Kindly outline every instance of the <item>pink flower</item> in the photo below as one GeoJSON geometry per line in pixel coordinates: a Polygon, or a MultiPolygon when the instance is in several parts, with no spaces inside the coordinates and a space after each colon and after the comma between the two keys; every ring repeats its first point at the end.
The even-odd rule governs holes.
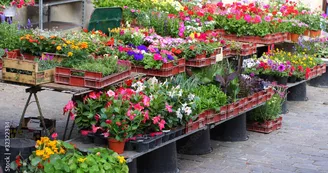
{"type": "Polygon", "coordinates": [[[160,118],[159,114],[158,116],[152,118],[153,122],[153,124],[158,124],[159,123],[161,118],[160,118]]]}
{"type": "Polygon", "coordinates": [[[149,121],[149,111],[148,110],[144,113],[144,117],[143,122],[144,124],[148,119],[149,121]]]}
{"type": "Polygon", "coordinates": [[[91,92],[89,95],[90,98],[93,99],[97,99],[97,94],[95,92],[91,92]]]}
{"type": "Polygon", "coordinates": [[[110,101],[111,102],[107,102],[105,106],[105,108],[109,108],[111,106],[112,102],[110,101]]]}
{"type": "Polygon", "coordinates": [[[87,136],[89,132],[88,130],[81,130],[81,135],[83,136],[87,136]]]}
{"type": "Polygon", "coordinates": [[[94,117],[97,122],[99,121],[100,117],[99,113],[98,115],[97,113],[94,117]]]}
{"type": "Polygon", "coordinates": [[[164,119],[163,119],[159,122],[158,126],[159,124],[159,129],[162,130],[165,126],[166,123],[164,119]]]}
{"type": "Polygon", "coordinates": [[[92,125],[92,132],[95,133],[100,129],[101,129],[101,127],[97,127],[94,125],[92,125]]]}
{"type": "Polygon", "coordinates": [[[131,9],[131,11],[133,14],[136,10],[135,9],[131,9]]]}
{"type": "Polygon", "coordinates": [[[249,14],[247,14],[244,16],[244,20],[248,23],[250,23],[252,18],[249,14]]]}
{"type": "Polygon", "coordinates": [[[106,132],[102,133],[102,135],[106,138],[110,136],[109,132],[106,132]]]}
{"type": "Polygon", "coordinates": [[[73,121],[75,119],[76,115],[74,113],[70,112],[69,115],[71,120],[73,121]]]}
{"type": "Polygon", "coordinates": [[[107,124],[111,124],[112,122],[113,121],[108,119],[104,122],[107,124]]]}
{"type": "Polygon", "coordinates": [[[54,133],[50,136],[54,139],[55,139],[59,136],[58,135],[56,132],[54,133]]]}
{"type": "Polygon", "coordinates": [[[71,111],[75,108],[74,103],[71,99],[65,106],[63,110],[63,112],[64,114],[69,111],[71,111]]]}
{"type": "Polygon", "coordinates": [[[106,95],[109,97],[111,97],[115,96],[115,92],[111,90],[107,91],[106,95]]]}
{"type": "Polygon", "coordinates": [[[150,107],[150,98],[148,96],[144,95],[143,98],[143,102],[144,106],[148,107],[149,105],[150,107]]]}
{"type": "Polygon", "coordinates": [[[163,63],[167,63],[168,62],[167,58],[163,58],[163,63]]]}
{"type": "Polygon", "coordinates": [[[155,54],[154,56],[154,60],[158,61],[162,60],[162,56],[159,54],[155,54]]]}
{"type": "Polygon", "coordinates": [[[171,106],[168,104],[167,103],[165,107],[166,109],[170,114],[172,111],[172,106],[171,106]]]}
{"type": "Polygon", "coordinates": [[[271,17],[270,16],[267,16],[263,19],[267,22],[270,22],[271,21],[271,17]]]}
{"type": "Polygon", "coordinates": [[[83,98],[83,103],[86,103],[86,100],[89,98],[88,95],[84,95],[86,96],[83,98]]]}
{"type": "Polygon", "coordinates": [[[137,104],[136,104],[132,107],[135,107],[133,108],[139,111],[143,110],[144,108],[144,107],[140,105],[140,103],[139,103],[137,104]]]}

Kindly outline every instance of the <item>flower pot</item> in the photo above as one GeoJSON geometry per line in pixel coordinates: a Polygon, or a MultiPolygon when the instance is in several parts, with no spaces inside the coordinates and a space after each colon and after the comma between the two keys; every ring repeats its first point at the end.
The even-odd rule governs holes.
{"type": "Polygon", "coordinates": [[[310,32],[309,30],[305,30],[303,34],[305,36],[309,36],[310,32]]]}
{"type": "Polygon", "coordinates": [[[290,41],[291,39],[291,33],[287,33],[287,40],[290,41]]]}
{"type": "Polygon", "coordinates": [[[299,34],[296,34],[292,33],[291,36],[291,41],[294,42],[298,42],[299,36],[299,34]]]}
{"type": "Polygon", "coordinates": [[[94,141],[95,145],[99,146],[103,146],[107,145],[107,141],[105,137],[104,139],[104,136],[100,134],[96,134],[98,133],[94,134],[94,141]]]}
{"type": "Polygon", "coordinates": [[[124,151],[125,141],[119,141],[113,138],[108,138],[108,142],[109,148],[110,149],[118,153],[118,154],[122,154],[124,151]]]}
{"type": "Polygon", "coordinates": [[[288,79],[288,77],[276,77],[277,83],[279,85],[287,85],[288,79]]]}
{"type": "Polygon", "coordinates": [[[288,78],[288,82],[291,83],[295,83],[296,81],[296,76],[291,76],[289,77],[288,78]]]}
{"type": "Polygon", "coordinates": [[[206,53],[205,50],[203,54],[200,54],[196,55],[195,59],[205,59],[206,57],[206,53]]]}
{"type": "Polygon", "coordinates": [[[319,37],[321,34],[321,30],[310,30],[310,37],[314,38],[315,37],[319,37]]]}
{"type": "Polygon", "coordinates": [[[5,8],[3,12],[3,13],[5,17],[14,17],[16,14],[16,6],[10,6],[6,8],[5,8]]]}

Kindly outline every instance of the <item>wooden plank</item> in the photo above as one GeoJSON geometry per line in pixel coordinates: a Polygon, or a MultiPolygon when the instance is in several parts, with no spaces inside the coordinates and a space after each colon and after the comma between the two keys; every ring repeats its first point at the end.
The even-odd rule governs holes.
{"type": "Polygon", "coordinates": [[[40,72],[32,72],[32,74],[31,75],[8,72],[7,73],[7,68],[3,68],[2,78],[4,81],[8,81],[20,83],[33,85],[37,85],[45,83],[49,83],[54,81],[54,77],[55,69],[51,69],[40,72]]]}
{"type": "Polygon", "coordinates": [[[3,68],[10,68],[22,70],[29,71],[37,72],[38,68],[37,62],[25,60],[12,59],[4,58],[3,61],[3,68]]]}

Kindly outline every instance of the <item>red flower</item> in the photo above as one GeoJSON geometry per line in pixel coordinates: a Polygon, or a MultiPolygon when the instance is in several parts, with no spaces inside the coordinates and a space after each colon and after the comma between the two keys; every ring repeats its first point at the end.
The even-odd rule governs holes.
{"type": "Polygon", "coordinates": [[[111,124],[112,122],[112,120],[108,120],[108,119],[104,122],[107,124],[111,124]]]}
{"type": "Polygon", "coordinates": [[[97,122],[100,120],[100,115],[98,114],[97,113],[94,117],[97,122]]]}
{"type": "Polygon", "coordinates": [[[199,11],[198,13],[197,11],[197,15],[200,17],[203,17],[204,15],[204,13],[199,11]]]}
{"type": "Polygon", "coordinates": [[[173,14],[168,14],[168,18],[174,18],[176,16],[173,14]]]}
{"type": "Polygon", "coordinates": [[[196,49],[195,48],[194,44],[193,46],[192,44],[189,48],[192,50],[196,49]]]}
{"type": "Polygon", "coordinates": [[[208,21],[212,21],[213,19],[213,17],[212,16],[208,16],[207,19],[208,21]]]}
{"type": "Polygon", "coordinates": [[[90,98],[93,99],[97,99],[97,94],[95,92],[91,92],[89,95],[90,98]]]}
{"type": "Polygon", "coordinates": [[[121,126],[121,122],[116,122],[116,125],[121,126]]]}
{"type": "Polygon", "coordinates": [[[187,13],[190,15],[194,15],[194,12],[190,10],[189,9],[187,13]]]}
{"type": "Polygon", "coordinates": [[[113,37],[107,42],[107,46],[114,46],[115,40],[113,37]]]}

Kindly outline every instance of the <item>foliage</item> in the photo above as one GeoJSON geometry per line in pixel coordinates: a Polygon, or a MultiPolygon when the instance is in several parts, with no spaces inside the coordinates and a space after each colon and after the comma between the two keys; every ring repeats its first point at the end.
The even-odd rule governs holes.
{"type": "Polygon", "coordinates": [[[260,122],[264,122],[277,119],[280,115],[282,110],[281,111],[281,106],[286,96],[286,91],[283,89],[277,89],[276,94],[274,94],[272,98],[268,101],[267,101],[265,105],[262,106],[251,111],[249,115],[251,115],[250,118],[251,121],[260,122]]]}
{"type": "Polygon", "coordinates": [[[97,72],[102,73],[103,77],[108,76],[112,74],[121,72],[128,69],[126,68],[128,67],[119,64],[118,61],[117,57],[107,55],[106,53],[103,58],[99,58],[97,59],[89,58],[86,62],[80,63],[82,64],[73,65],[73,68],[79,70],[83,70],[93,72],[97,72]]]}
{"type": "Polygon", "coordinates": [[[36,151],[33,151],[32,155],[25,159],[20,156],[21,155],[17,156],[15,161],[11,163],[11,168],[19,172],[33,172],[37,173],[54,172],[68,172],[72,173],[91,172],[100,172],[104,173],[109,171],[115,173],[128,173],[128,167],[125,160],[123,156],[120,156],[116,153],[108,149],[104,148],[96,148],[92,149],[90,153],[85,156],[74,148],[74,146],[68,143],[62,141],[56,140],[51,140],[46,137],[41,137],[41,140],[37,141],[36,147],[36,151]]]}
{"type": "Polygon", "coordinates": [[[53,56],[49,56],[51,57],[47,57],[43,59],[44,58],[35,58],[35,60],[33,61],[38,62],[38,71],[42,71],[55,68],[55,67],[60,65],[61,64],[57,61],[53,60],[53,56]]]}
{"type": "Polygon", "coordinates": [[[213,109],[217,111],[219,111],[221,106],[225,105],[227,102],[227,97],[224,92],[221,91],[220,88],[213,84],[210,84],[206,85],[202,85],[197,88],[193,88],[195,89],[193,91],[195,95],[199,96],[200,100],[196,101],[197,109],[201,112],[205,110],[213,109]]]}
{"type": "Polygon", "coordinates": [[[28,30],[18,29],[19,28],[18,24],[10,24],[5,22],[0,24],[0,48],[6,49],[9,51],[11,51],[15,49],[19,49],[20,48],[19,39],[24,35],[29,32],[28,30]]]}

